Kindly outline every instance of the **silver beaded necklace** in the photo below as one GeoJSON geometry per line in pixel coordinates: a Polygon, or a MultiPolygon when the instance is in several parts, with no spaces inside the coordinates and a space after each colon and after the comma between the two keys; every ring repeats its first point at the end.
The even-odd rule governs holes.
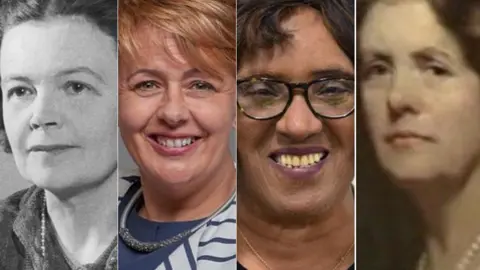
{"type": "MultiPolygon", "coordinates": [[[[470,267],[472,262],[476,255],[478,255],[480,251],[480,234],[478,234],[475,239],[470,246],[466,251],[463,256],[459,261],[456,266],[455,270],[466,270],[470,267]]],[[[426,270],[430,268],[427,264],[427,254],[425,251],[421,257],[419,261],[418,268],[416,269],[421,270],[426,270]]],[[[477,265],[475,270],[480,269],[477,265]]]]}
{"type": "Polygon", "coordinates": [[[132,198],[126,206],[122,214],[120,222],[119,235],[127,246],[130,248],[140,252],[149,253],[179,241],[184,238],[189,236],[195,232],[214,218],[218,214],[224,210],[235,199],[236,191],[233,192],[229,199],[209,216],[199,224],[193,228],[182,232],[168,239],[157,242],[142,242],[134,238],[130,233],[126,226],[126,222],[129,214],[133,209],[138,200],[142,194],[142,189],[140,188],[133,196],[132,198]]]}

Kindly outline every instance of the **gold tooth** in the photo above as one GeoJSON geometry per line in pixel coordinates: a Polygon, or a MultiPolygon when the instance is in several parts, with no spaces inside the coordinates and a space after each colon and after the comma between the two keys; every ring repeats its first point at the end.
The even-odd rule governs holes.
{"type": "Polygon", "coordinates": [[[300,164],[300,158],[297,156],[293,156],[292,159],[292,165],[295,166],[299,166],[300,164]]]}
{"type": "Polygon", "coordinates": [[[291,166],[292,164],[292,157],[289,155],[285,155],[286,157],[286,165],[291,166]]]}
{"type": "Polygon", "coordinates": [[[281,155],[280,158],[280,162],[282,165],[286,165],[286,159],[285,155],[281,155]]]}
{"type": "Polygon", "coordinates": [[[315,162],[314,158],[314,154],[309,154],[308,157],[309,164],[314,164],[315,162]]]}
{"type": "Polygon", "coordinates": [[[301,160],[300,162],[302,166],[308,166],[309,164],[308,156],[307,155],[303,155],[302,157],[301,155],[301,160]]]}

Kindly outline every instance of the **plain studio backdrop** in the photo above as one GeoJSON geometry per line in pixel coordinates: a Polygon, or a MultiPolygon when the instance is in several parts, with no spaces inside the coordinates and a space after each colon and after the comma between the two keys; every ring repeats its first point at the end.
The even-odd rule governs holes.
{"type": "MultiPolygon", "coordinates": [[[[29,187],[31,184],[20,176],[14,163],[12,154],[7,154],[1,151],[0,156],[0,200],[19,190],[29,187]]],[[[125,148],[122,141],[119,136],[119,149],[118,153],[119,159],[119,175],[124,175],[124,176],[136,171],[136,166],[125,148]]],[[[230,139],[230,149],[236,162],[236,140],[235,133],[236,132],[232,131],[230,139]]]]}

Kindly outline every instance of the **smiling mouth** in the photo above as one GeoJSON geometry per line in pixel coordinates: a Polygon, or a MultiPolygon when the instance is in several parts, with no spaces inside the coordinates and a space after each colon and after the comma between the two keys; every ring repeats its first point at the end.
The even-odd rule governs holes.
{"type": "Polygon", "coordinates": [[[298,155],[299,154],[273,154],[269,157],[277,163],[277,164],[282,166],[286,168],[295,169],[307,168],[315,166],[322,161],[328,156],[327,150],[322,152],[318,152],[298,155]]]}
{"type": "Polygon", "coordinates": [[[181,148],[186,147],[194,143],[201,138],[199,137],[194,137],[174,138],[176,139],[171,138],[167,138],[158,136],[153,136],[155,137],[150,137],[160,145],[166,148],[172,148],[170,149],[181,148]]]}

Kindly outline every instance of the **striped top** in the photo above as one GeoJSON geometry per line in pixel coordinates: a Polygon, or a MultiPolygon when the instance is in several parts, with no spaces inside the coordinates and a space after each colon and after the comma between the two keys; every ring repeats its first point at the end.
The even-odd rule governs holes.
{"type": "MultiPolygon", "coordinates": [[[[203,226],[186,239],[169,247],[151,253],[152,256],[143,256],[141,260],[136,260],[132,263],[128,264],[128,267],[122,268],[122,262],[121,253],[119,253],[119,267],[121,270],[134,269],[150,269],[161,270],[178,269],[187,270],[191,269],[206,270],[223,270],[236,269],[236,194],[234,200],[224,207],[219,213],[203,226]]],[[[132,197],[127,195],[134,193],[140,188],[138,175],[129,177],[124,177],[119,180],[119,216],[122,216],[123,206],[127,204],[132,197]]],[[[153,239],[147,242],[155,242],[153,239]]]]}

